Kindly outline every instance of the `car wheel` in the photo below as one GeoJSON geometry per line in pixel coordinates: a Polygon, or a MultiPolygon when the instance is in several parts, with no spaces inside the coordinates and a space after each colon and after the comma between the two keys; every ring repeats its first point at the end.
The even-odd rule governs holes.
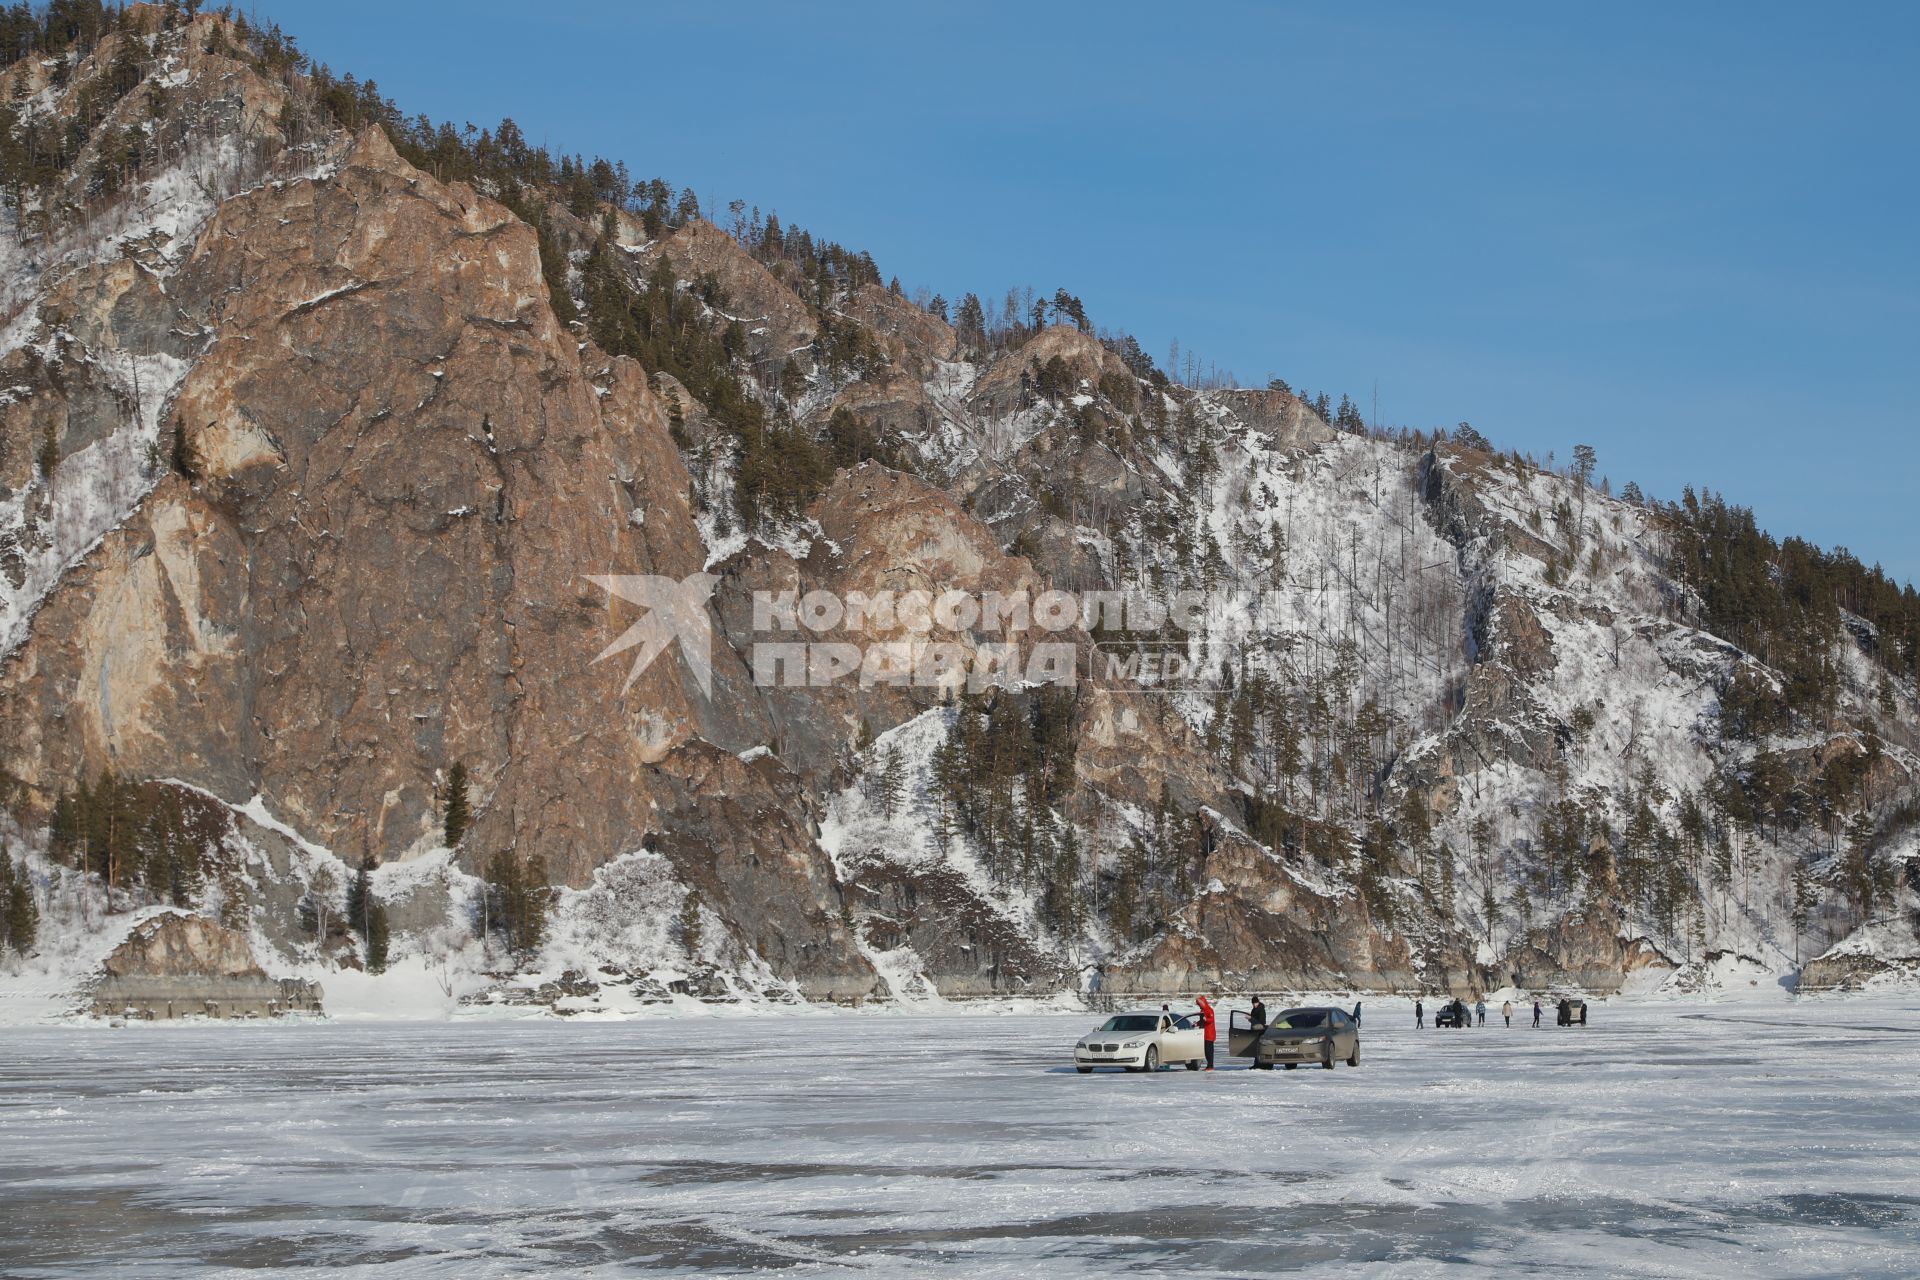
{"type": "Polygon", "coordinates": [[[1284,1070],[1291,1071],[1296,1069],[1297,1064],[1291,1062],[1283,1064],[1284,1070]]]}
{"type": "Polygon", "coordinates": [[[1079,1074],[1091,1074],[1094,1069],[1090,1066],[1077,1066],[1076,1069],[1079,1074]]]}
{"type": "Polygon", "coordinates": [[[1158,1072],[1159,1067],[1159,1058],[1157,1046],[1149,1046],[1143,1061],[1142,1070],[1148,1073],[1158,1072]]]}
{"type": "Polygon", "coordinates": [[[1335,1065],[1332,1046],[1330,1042],[1323,1051],[1323,1061],[1322,1065],[1325,1070],[1333,1070],[1335,1065]]]}
{"type": "Polygon", "coordinates": [[[1352,1054],[1347,1060],[1347,1065],[1351,1067],[1357,1067],[1360,1063],[1360,1048],[1359,1043],[1356,1038],[1352,1054]]]}

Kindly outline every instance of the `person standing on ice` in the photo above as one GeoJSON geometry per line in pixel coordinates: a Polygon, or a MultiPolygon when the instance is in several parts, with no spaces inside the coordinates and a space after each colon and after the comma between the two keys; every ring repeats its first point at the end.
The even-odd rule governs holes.
{"type": "Polygon", "coordinates": [[[1502,1008],[1502,1015],[1506,1025],[1509,1029],[1511,1025],[1512,1005],[1510,1001],[1504,1001],[1502,1008]]]}
{"type": "Polygon", "coordinates": [[[1264,1030],[1267,1022],[1266,1008],[1261,998],[1257,994],[1252,997],[1252,1002],[1249,1014],[1249,1021],[1250,1029],[1257,1033],[1264,1030]]]}
{"type": "Polygon", "coordinates": [[[1485,1026],[1486,1008],[1485,1002],[1483,997],[1476,998],[1476,1004],[1477,1026],[1485,1026]]]}
{"type": "Polygon", "coordinates": [[[1536,1029],[1540,1027],[1542,1014],[1542,1007],[1537,997],[1533,1003],[1533,1025],[1536,1029]]]}
{"type": "Polygon", "coordinates": [[[1204,994],[1197,997],[1203,1033],[1206,1063],[1205,1071],[1214,1071],[1216,1031],[1216,1017],[1214,1008],[1209,999],[1204,994]]]}
{"type": "Polygon", "coordinates": [[[1351,1016],[1357,1028],[1361,1023],[1361,1002],[1357,1001],[1352,1011],[1351,1016]]]}
{"type": "Polygon", "coordinates": [[[1415,1012],[1416,1022],[1416,1029],[1424,1028],[1424,1006],[1422,1000],[1416,998],[1415,1012]]]}

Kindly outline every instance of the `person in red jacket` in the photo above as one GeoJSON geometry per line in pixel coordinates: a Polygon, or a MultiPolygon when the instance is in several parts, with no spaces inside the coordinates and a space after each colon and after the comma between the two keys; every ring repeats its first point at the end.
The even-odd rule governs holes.
{"type": "Polygon", "coordinates": [[[1216,1017],[1214,1008],[1206,995],[1199,995],[1197,999],[1203,1031],[1207,1072],[1214,1070],[1215,1043],[1216,1037],[1216,1017]]]}

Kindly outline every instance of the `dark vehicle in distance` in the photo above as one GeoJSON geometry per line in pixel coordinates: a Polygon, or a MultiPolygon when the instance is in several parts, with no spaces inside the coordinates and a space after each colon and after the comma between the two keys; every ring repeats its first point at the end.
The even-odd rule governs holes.
{"type": "Polygon", "coordinates": [[[1452,1027],[1457,1028],[1471,1026],[1473,1017],[1471,1008],[1462,1001],[1455,999],[1442,1005],[1435,1015],[1433,1024],[1435,1028],[1452,1027]]]}
{"type": "Polygon", "coordinates": [[[1357,1068],[1360,1058],[1359,1025],[1346,1010],[1329,1007],[1305,1007],[1283,1010],[1262,1027],[1254,1027],[1242,1011],[1233,1011],[1229,1018],[1228,1049],[1235,1056],[1254,1058],[1254,1069],[1271,1069],[1275,1064],[1290,1070],[1304,1063],[1316,1063],[1329,1070],[1340,1060],[1357,1068]]]}
{"type": "Polygon", "coordinates": [[[1579,1025],[1583,1027],[1587,1025],[1587,1006],[1584,1000],[1563,998],[1558,1001],[1556,1021],[1559,1026],[1579,1025]]]}

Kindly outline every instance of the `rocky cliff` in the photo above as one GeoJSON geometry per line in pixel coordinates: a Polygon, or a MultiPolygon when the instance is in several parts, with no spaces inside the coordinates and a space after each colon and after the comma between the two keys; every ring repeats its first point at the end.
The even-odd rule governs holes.
{"type": "MultiPolygon", "coordinates": [[[[1871,816],[1884,865],[1913,857],[1915,690],[1851,636],[1834,641],[1828,714],[1756,739],[1726,732],[1720,700],[1739,672],[1779,673],[1703,626],[1697,595],[1671,570],[1673,523],[1656,508],[1455,438],[1341,428],[1291,390],[1190,390],[1076,322],[963,327],[869,278],[858,257],[641,207],[476,175],[457,181],[334,101],[339,96],[229,19],[140,8],[94,49],[16,63],[0,79],[15,131],[83,119],[82,142],[0,226],[10,278],[0,359],[0,760],[25,829],[58,846],[60,799],[110,773],[220,802],[260,838],[230,861],[297,890],[253,899],[283,954],[338,962],[294,917],[343,894],[349,866],[375,862],[406,951],[486,945],[473,879],[505,853],[563,887],[545,950],[522,963],[723,974],[730,983],[824,999],[1059,990],[1099,966],[1109,987],[1474,988],[1515,981],[1603,988],[1734,945],[1785,968],[1795,929],[1837,940],[1861,913],[1839,886],[1837,821],[1752,821],[1729,796],[1769,760],[1815,787],[1837,754],[1872,754],[1839,805],[1871,816]],[[959,672],[927,679],[768,679],[766,600],[1038,596],[1052,589],[1236,595],[1258,607],[1205,609],[1177,641],[1210,678],[1170,690],[1096,664],[1102,646],[1143,647],[1094,617],[1010,637],[1070,644],[1078,678],[1048,690],[1021,679],[969,690],[965,674],[1006,631],[837,617],[770,637],[813,644],[813,663],[894,648],[916,665],[951,644],[959,672]],[[638,670],[614,646],[648,615],[613,579],[697,580],[710,668],[679,642],[638,670]],[[112,141],[135,127],[152,139],[117,192],[99,189],[112,141]],[[449,776],[464,769],[472,822],[444,848],[449,776]]],[[[1881,927],[1907,908],[1899,886],[1877,900],[1881,927]]]]}

